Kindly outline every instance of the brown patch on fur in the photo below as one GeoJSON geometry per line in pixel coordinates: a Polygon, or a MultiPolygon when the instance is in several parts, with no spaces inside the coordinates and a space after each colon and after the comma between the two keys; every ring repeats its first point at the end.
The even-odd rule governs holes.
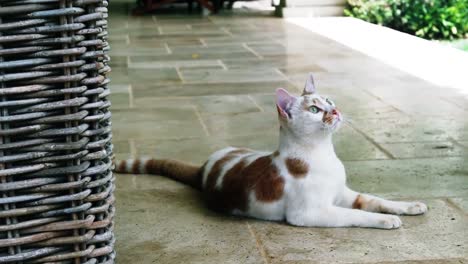
{"type": "Polygon", "coordinates": [[[302,178],[306,176],[309,168],[307,163],[300,159],[294,158],[287,158],[285,161],[287,169],[292,176],[296,178],[302,178]]]}
{"type": "Polygon", "coordinates": [[[356,198],[352,205],[352,208],[355,209],[363,209],[363,207],[365,202],[363,197],[359,194],[356,198]]]}
{"type": "Polygon", "coordinates": [[[126,160],[124,160],[120,161],[120,164],[118,165],[117,172],[125,172],[126,170],[126,160]]]}
{"type": "Polygon", "coordinates": [[[219,177],[222,170],[226,163],[241,154],[246,154],[252,151],[245,149],[236,149],[230,152],[229,152],[223,157],[217,161],[215,163],[212,167],[211,170],[207,176],[206,189],[214,189],[218,177],[219,177]]]}
{"type": "Polygon", "coordinates": [[[156,170],[156,160],[152,159],[148,159],[144,165],[145,171],[148,173],[157,173],[155,172],[156,170]]]}
{"type": "Polygon", "coordinates": [[[332,124],[333,120],[333,114],[329,113],[330,112],[325,112],[323,115],[322,122],[330,124],[332,124]]]}
{"type": "Polygon", "coordinates": [[[278,157],[280,154],[281,153],[277,150],[273,153],[273,157],[278,157]]]}
{"type": "Polygon", "coordinates": [[[235,209],[246,211],[248,206],[249,193],[254,190],[257,200],[264,202],[272,202],[281,198],[283,194],[284,186],[284,179],[279,176],[277,169],[272,163],[272,156],[263,156],[247,165],[247,157],[242,159],[224,174],[222,188],[217,190],[213,187],[206,190],[206,196],[209,206],[215,210],[228,211],[235,209]]]}
{"type": "Polygon", "coordinates": [[[258,159],[251,163],[243,172],[249,176],[252,185],[255,189],[256,198],[261,201],[266,202],[272,202],[276,200],[280,199],[283,194],[284,186],[284,180],[281,176],[280,178],[277,168],[272,164],[272,160],[270,156],[266,156],[258,159]]]}
{"type": "Polygon", "coordinates": [[[367,211],[371,212],[388,213],[393,213],[391,212],[393,211],[386,207],[377,199],[368,198],[366,199],[363,195],[359,194],[356,198],[352,205],[353,210],[354,209],[358,209],[367,211]]]}
{"type": "Polygon", "coordinates": [[[247,207],[247,197],[248,193],[245,176],[242,172],[246,165],[244,160],[242,160],[234,165],[231,169],[227,171],[224,177],[221,190],[213,190],[214,197],[217,199],[215,207],[218,209],[225,210],[239,209],[244,211],[247,207]]]}
{"type": "Polygon", "coordinates": [[[134,160],[134,161],[131,168],[131,172],[135,174],[138,174],[140,171],[140,165],[141,161],[138,159],[134,160]]]}

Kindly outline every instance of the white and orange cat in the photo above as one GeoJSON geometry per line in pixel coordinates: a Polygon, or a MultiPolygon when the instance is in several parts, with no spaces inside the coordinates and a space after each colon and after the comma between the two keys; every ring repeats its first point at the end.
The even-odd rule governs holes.
{"type": "Polygon", "coordinates": [[[393,214],[419,215],[427,212],[427,206],[420,202],[405,202],[391,201],[366,194],[357,193],[346,186],[345,168],[335,152],[332,142],[332,133],[338,129],[342,121],[342,116],[332,101],[319,95],[316,91],[312,75],[310,75],[306,83],[302,96],[298,97],[291,95],[284,89],[276,89],[276,102],[280,126],[279,149],[272,153],[254,151],[249,149],[228,147],[212,154],[203,166],[195,166],[174,160],[148,159],[125,160],[116,162],[115,172],[139,174],[146,173],[165,176],[189,185],[202,191],[209,206],[213,209],[236,215],[252,217],[267,220],[286,221],[295,226],[326,227],[362,227],[391,229],[400,227],[402,223],[399,217],[393,214]]]}

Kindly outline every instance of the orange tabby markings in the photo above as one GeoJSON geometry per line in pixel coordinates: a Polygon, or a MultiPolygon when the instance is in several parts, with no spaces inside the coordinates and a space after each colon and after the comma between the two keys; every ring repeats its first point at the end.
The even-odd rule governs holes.
{"type": "MultiPolygon", "coordinates": [[[[181,162],[180,161],[167,159],[167,160],[154,159],[150,159],[145,162],[144,166],[146,173],[158,175],[164,175],[169,177],[180,182],[187,184],[197,189],[201,189],[201,167],[181,162]]],[[[139,163],[137,167],[140,167],[139,163]]],[[[135,168],[135,166],[132,167],[135,168]]]]}
{"type": "Polygon", "coordinates": [[[392,213],[392,209],[388,207],[383,204],[381,200],[372,198],[367,198],[359,193],[353,203],[352,208],[355,209],[359,209],[372,212],[392,213]]]}
{"type": "Polygon", "coordinates": [[[126,170],[126,164],[127,164],[126,160],[122,160],[120,163],[119,165],[118,163],[117,171],[120,172],[125,172],[126,170]]]}
{"type": "Polygon", "coordinates": [[[236,164],[228,171],[226,173],[224,177],[222,186],[222,190],[217,192],[222,192],[222,194],[218,193],[216,196],[221,200],[222,198],[225,209],[231,210],[234,209],[238,209],[244,211],[247,209],[247,201],[248,197],[247,195],[248,191],[247,187],[248,185],[246,175],[242,173],[246,165],[244,158],[236,164]]]}
{"type": "Polygon", "coordinates": [[[327,112],[325,112],[323,116],[322,121],[325,123],[332,124],[333,122],[333,114],[331,114],[327,112]]]}
{"type": "Polygon", "coordinates": [[[302,178],[306,176],[308,171],[308,164],[302,160],[301,159],[293,158],[287,158],[285,162],[288,170],[291,175],[296,178],[302,178]]]}
{"type": "Polygon", "coordinates": [[[250,184],[249,185],[255,188],[256,198],[261,201],[266,202],[271,202],[279,199],[282,197],[284,188],[284,179],[279,176],[277,168],[272,163],[271,156],[265,156],[256,160],[251,164],[243,171],[249,179],[250,184]]]}
{"type": "Polygon", "coordinates": [[[141,161],[138,159],[136,159],[132,165],[131,172],[135,174],[141,173],[140,172],[140,165],[141,161]]]}
{"type": "Polygon", "coordinates": [[[364,201],[365,202],[363,197],[359,194],[356,198],[352,205],[352,208],[355,209],[362,209],[364,205],[364,201]]]}

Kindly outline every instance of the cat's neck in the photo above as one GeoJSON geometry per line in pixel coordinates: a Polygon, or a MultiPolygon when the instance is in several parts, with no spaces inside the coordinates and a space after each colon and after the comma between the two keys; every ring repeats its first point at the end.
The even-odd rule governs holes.
{"type": "Polygon", "coordinates": [[[332,141],[332,137],[329,133],[321,135],[317,135],[309,137],[298,137],[286,131],[280,130],[279,147],[279,151],[282,153],[286,153],[296,157],[313,157],[318,155],[323,156],[323,155],[332,157],[336,157],[332,141]]]}

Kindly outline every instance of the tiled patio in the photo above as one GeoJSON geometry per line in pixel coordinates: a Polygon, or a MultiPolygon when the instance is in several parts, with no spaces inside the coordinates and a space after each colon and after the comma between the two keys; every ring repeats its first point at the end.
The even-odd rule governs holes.
{"type": "Polygon", "coordinates": [[[109,19],[112,66],[113,135],[117,159],[141,155],[149,155],[160,158],[174,158],[196,163],[202,163],[211,152],[227,145],[246,146],[257,149],[274,150],[277,143],[278,128],[273,93],[277,87],[284,87],[296,93],[300,92],[308,72],[314,72],[319,91],[332,97],[352,122],[335,135],[336,149],[346,166],[350,185],[357,190],[391,198],[426,201],[431,210],[424,216],[402,217],[404,227],[392,231],[353,228],[329,229],[289,227],[283,224],[230,217],[213,213],[205,208],[197,192],[185,186],[157,176],[117,175],[117,208],[116,227],[118,263],[406,263],[468,263],[468,159],[465,151],[468,146],[468,101],[455,90],[435,86],[277,18],[262,16],[217,16],[203,17],[183,15],[128,16],[129,4],[120,0],[111,2],[109,19]]]}

